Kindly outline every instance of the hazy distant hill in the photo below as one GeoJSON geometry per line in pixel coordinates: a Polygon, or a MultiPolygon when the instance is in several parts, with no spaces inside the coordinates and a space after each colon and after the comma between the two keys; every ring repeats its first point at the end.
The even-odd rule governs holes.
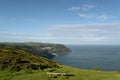
{"type": "Polygon", "coordinates": [[[60,44],[56,44],[44,43],[31,42],[27,42],[25,43],[0,43],[0,49],[8,49],[19,50],[23,50],[35,55],[44,56],[42,57],[50,58],[50,59],[54,57],[56,56],[54,55],[65,54],[66,54],[70,52],[70,50],[64,45],[60,44]]]}

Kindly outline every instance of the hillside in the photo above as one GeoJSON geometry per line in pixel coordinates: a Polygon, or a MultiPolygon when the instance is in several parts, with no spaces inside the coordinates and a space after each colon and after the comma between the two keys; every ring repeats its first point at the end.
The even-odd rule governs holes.
{"type": "Polygon", "coordinates": [[[41,69],[41,70],[46,68],[59,67],[56,62],[54,62],[48,59],[41,57],[35,56],[22,50],[13,50],[1,49],[0,52],[0,67],[1,65],[0,69],[3,70],[7,69],[12,70],[18,71],[28,69],[38,70],[41,69]]]}

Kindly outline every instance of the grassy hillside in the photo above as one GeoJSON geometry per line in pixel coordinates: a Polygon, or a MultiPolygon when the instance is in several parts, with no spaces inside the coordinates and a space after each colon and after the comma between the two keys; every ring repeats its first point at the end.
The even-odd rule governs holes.
{"type": "Polygon", "coordinates": [[[62,65],[48,59],[41,57],[35,56],[26,52],[22,50],[13,50],[1,49],[0,52],[0,80],[120,80],[120,73],[118,72],[108,72],[93,70],[87,70],[79,69],[62,65]],[[48,76],[50,75],[46,74],[47,72],[64,73],[66,73],[66,75],[62,76],[58,75],[54,75],[48,76]]]}
{"type": "Polygon", "coordinates": [[[54,67],[58,67],[57,63],[54,62],[48,59],[41,57],[35,56],[22,50],[13,50],[1,49],[0,52],[0,67],[1,65],[0,69],[3,70],[7,69],[12,70],[18,71],[26,69],[31,69],[36,70],[48,68],[54,67]]]}
{"type": "Polygon", "coordinates": [[[78,69],[70,67],[62,66],[64,68],[55,69],[57,68],[51,68],[43,70],[23,70],[19,72],[15,72],[3,71],[0,72],[0,80],[120,80],[120,73],[118,72],[105,72],[101,71],[87,70],[78,69]],[[71,75],[61,76],[57,75],[59,76],[54,75],[50,76],[45,73],[50,71],[59,72],[65,72],[69,74],[73,74],[71,75]]]}

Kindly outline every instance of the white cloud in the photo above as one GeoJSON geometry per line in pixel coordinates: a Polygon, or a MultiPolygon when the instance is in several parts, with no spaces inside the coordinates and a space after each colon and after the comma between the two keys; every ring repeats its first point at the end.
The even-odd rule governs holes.
{"type": "Polygon", "coordinates": [[[71,43],[75,44],[84,43],[102,43],[106,42],[110,43],[111,42],[115,42],[120,40],[119,38],[120,34],[120,24],[118,23],[113,23],[109,24],[105,23],[107,24],[79,24],[73,25],[75,24],[71,25],[72,24],[66,25],[57,25],[49,27],[48,26],[48,30],[47,28],[46,31],[42,32],[32,33],[20,33],[0,32],[1,39],[3,42],[3,38],[5,42],[5,40],[18,41],[35,41],[44,42],[61,43],[71,43]]]}
{"type": "Polygon", "coordinates": [[[70,11],[75,11],[80,10],[80,7],[78,6],[74,6],[67,9],[70,11]]]}
{"type": "Polygon", "coordinates": [[[103,19],[104,20],[108,18],[106,15],[101,15],[96,18],[101,19],[103,19]]]}
{"type": "Polygon", "coordinates": [[[99,42],[100,40],[100,42],[105,40],[109,38],[107,37],[103,37],[105,36],[101,37],[85,37],[84,40],[94,42],[99,42]]]}
{"type": "Polygon", "coordinates": [[[116,24],[112,24],[113,23],[109,24],[89,24],[77,25],[79,24],[75,25],[61,25],[55,26],[49,29],[49,32],[53,32],[54,39],[55,37],[60,39],[61,39],[61,38],[69,40],[73,40],[74,39],[75,41],[84,42],[94,42],[92,43],[97,42],[102,42],[107,41],[113,38],[117,38],[119,37],[118,35],[120,34],[119,29],[120,31],[120,24],[114,23],[116,24]]]}
{"type": "Polygon", "coordinates": [[[94,10],[95,6],[87,4],[84,4],[80,6],[74,6],[67,9],[70,11],[75,11],[79,10],[81,11],[77,14],[82,18],[91,19],[104,20],[114,17],[112,16],[107,15],[94,12],[95,13],[91,12],[93,13],[90,13],[91,10],[94,10]]]}
{"type": "Polygon", "coordinates": [[[73,6],[67,9],[70,11],[77,11],[78,10],[87,11],[91,10],[96,6],[85,4],[81,6],[73,6]]]}
{"type": "Polygon", "coordinates": [[[98,9],[99,7],[92,5],[88,4],[84,4],[82,5],[78,6],[75,6],[68,8],[69,11],[79,11],[79,13],[78,12],[75,14],[78,14],[78,16],[82,17],[80,18],[88,19],[92,19],[104,21],[107,20],[114,19],[117,17],[106,13],[103,13],[97,10],[100,10],[98,9]]]}
{"type": "Polygon", "coordinates": [[[94,18],[96,16],[92,14],[80,13],[78,15],[83,18],[94,18]]]}
{"type": "Polygon", "coordinates": [[[92,9],[96,6],[85,4],[84,5],[83,4],[81,8],[83,11],[87,11],[92,9]]]}
{"type": "Polygon", "coordinates": [[[82,18],[91,19],[102,20],[102,21],[115,18],[114,16],[102,14],[95,14],[97,13],[93,14],[91,14],[87,13],[89,14],[85,13],[79,13],[78,16],[80,16],[82,18]]]}

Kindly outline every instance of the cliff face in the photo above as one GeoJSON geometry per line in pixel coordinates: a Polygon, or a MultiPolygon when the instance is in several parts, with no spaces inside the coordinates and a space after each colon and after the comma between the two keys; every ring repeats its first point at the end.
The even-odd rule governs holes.
{"type": "Polygon", "coordinates": [[[30,43],[1,43],[0,45],[0,49],[4,49],[2,48],[6,49],[21,50],[23,50],[34,55],[36,55],[44,57],[51,59],[55,57],[57,55],[61,54],[65,53],[63,54],[67,54],[71,51],[64,45],[60,44],[56,44],[42,43],[28,42],[30,43]]]}

